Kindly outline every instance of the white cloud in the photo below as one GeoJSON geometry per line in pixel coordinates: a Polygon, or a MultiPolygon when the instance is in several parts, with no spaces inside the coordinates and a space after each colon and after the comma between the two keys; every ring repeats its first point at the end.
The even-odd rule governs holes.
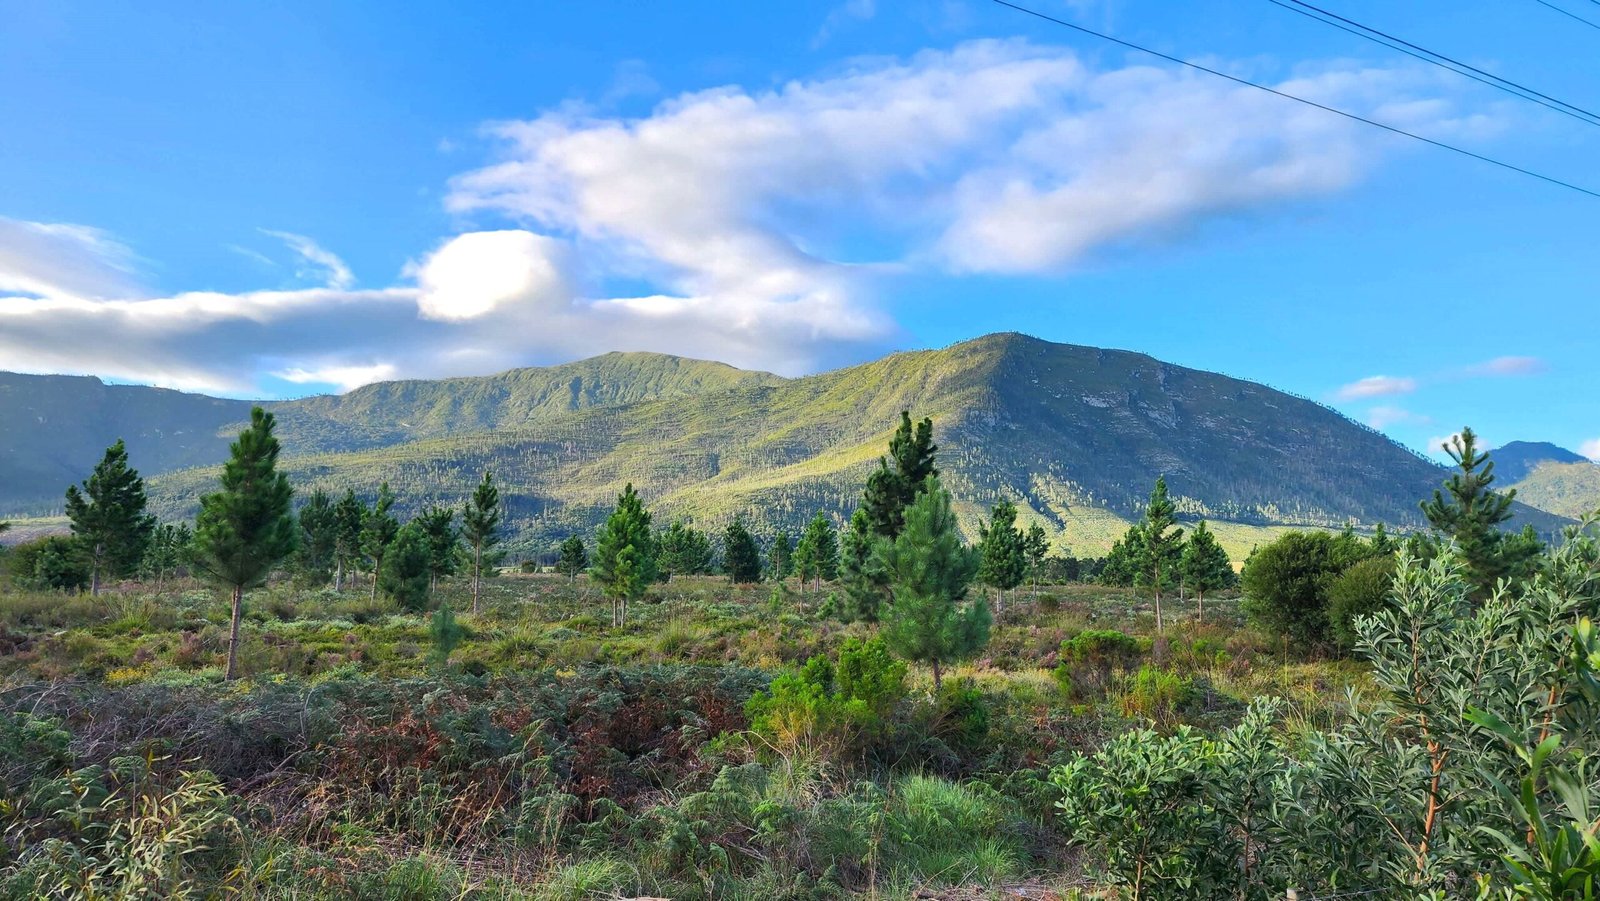
{"type": "Polygon", "coordinates": [[[1417,379],[1407,377],[1396,377],[1377,375],[1363,378],[1343,386],[1336,391],[1335,398],[1343,401],[1413,393],[1418,387],[1417,379]]]}
{"type": "Polygon", "coordinates": [[[141,289],[135,276],[134,254],[101,230],[81,225],[30,222],[0,217],[0,293],[13,292],[41,297],[63,297],[115,298],[136,295],[141,289]]]}
{"type": "Polygon", "coordinates": [[[320,279],[328,288],[347,289],[356,283],[353,273],[341,258],[320,246],[313,240],[305,236],[287,232],[262,229],[263,233],[280,239],[299,256],[305,267],[298,269],[296,275],[301,278],[320,279]]]}
{"type": "Polygon", "coordinates": [[[811,43],[812,49],[817,49],[827,42],[840,28],[853,21],[864,21],[872,19],[876,13],[876,0],[846,0],[829,12],[811,43]]]}
{"type": "Polygon", "coordinates": [[[1467,375],[1480,376],[1520,376],[1540,374],[1546,371],[1548,367],[1542,359],[1529,356],[1503,356],[1464,368],[1467,375]]]}
{"type": "Polygon", "coordinates": [[[1596,438],[1581,442],[1578,452],[1583,456],[1600,464],[1600,438],[1596,438]]]}
{"type": "Polygon", "coordinates": [[[1374,428],[1383,429],[1393,425],[1409,424],[1414,425],[1422,425],[1432,423],[1432,418],[1425,415],[1418,414],[1406,409],[1395,406],[1379,405],[1371,408],[1367,415],[1367,422],[1374,428]]]}
{"type": "MultiPolygon", "coordinates": [[[[74,372],[239,394],[256,392],[265,377],[346,387],[368,379],[468,374],[613,350],[656,350],[791,374],[851,362],[881,351],[899,332],[875,303],[882,281],[902,272],[1050,273],[1129,242],[1163,240],[1211,219],[1268,211],[1349,185],[1388,153],[1390,138],[1246,89],[1162,68],[1095,69],[1067,50],[1014,41],[977,41],[900,60],[863,59],[822,77],[759,92],[731,86],[673,97],[642,117],[602,116],[575,105],[489,129],[501,143],[499,161],[452,179],[446,205],[471,227],[416,259],[390,288],[359,291],[344,260],[303,235],[278,231],[322,287],[297,290],[162,295],[139,286],[126,248],[92,228],[0,220],[0,369],[74,372]]],[[[1285,84],[1297,92],[1437,134],[1482,126],[1453,114],[1428,76],[1413,71],[1344,67],[1309,72],[1285,84]]]]}

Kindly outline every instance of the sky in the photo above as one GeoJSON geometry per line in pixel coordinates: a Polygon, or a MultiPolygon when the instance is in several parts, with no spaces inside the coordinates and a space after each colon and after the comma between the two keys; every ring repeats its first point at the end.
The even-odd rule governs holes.
{"type": "MultiPolygon", "coordinates": [[[[793,376],[1005,330],[1070,343],[1137,350],[1179,364],[1251,379],[1318,400],[1424,451],[1469,424],[1490,444],[1545,439],[1599,458],[1600,200],[1092,38],[985,0],[722,3],[169,3],[0,2],[0,371],[80,374],[235,397],[296,397],[391,378],[481,374],[623,350],[665,351],[793,376]]],[[[1328,27],[1267,0],[1033,0],[1032,9],[1405,130],[1599,191],[1600,130],[1328,27]]],[[[1585,108],[1600,109],[1600,5],[1558,0],[1594,27],[1527,0],[1470,4],[1321,0],[1318,6],[1585,108]]]]}

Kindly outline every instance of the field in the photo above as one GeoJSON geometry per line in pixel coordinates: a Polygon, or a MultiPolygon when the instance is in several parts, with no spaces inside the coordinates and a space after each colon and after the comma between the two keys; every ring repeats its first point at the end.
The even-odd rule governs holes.
{"type": "MultiPolygon", "coordinates": [[[[31,800],[4,813],[10,847],[54,841],[53,850],[7,872],[7,894],[90,895],[140,867],[147,884],[169,896],[435,898],[717,897],[1068,897],[1089,882],[1055,820],[1051,768],[1140,722],[1228,727],[1258,694],[1290,698],[1289,728],[1326,728],[1341,717],[1343,689],[1367,678],[1353,662],[1303,663],[1243,625],[1235,599],[1208,600],[1203,625],[1193,602],[1165,602],[1176,624],[1156,641],[1150,602],[1130,591],[1082,584],[1019,589],[981,658],[947,673],[938,693],[927,670],[913,668],[878,718],[825,725],[826,717],[753,727],[750,698],[815,655],[831,657],[875,628],[819,616],[823,591],[730,586],[725,578],[689,577],[656,586],[623,629],[610,627],[607,603],[585,577],[509,574],[488,582],[481,614],[460,613],[461,638],[444,659],[431,617],[404,613],[363,586],[339,592],[275,584],[250,596],[238,683],[220,680],[229,617],[225,599],[193,582],[114,588],[98,597],[10,591],[0,595],[0,670],[8,719],[0,750],[10,795],[31,800]],[[1090,629],[1119,629],[1135,637],[1134,652],[1114,666],[1056,670],[1062,641],[1090,629]]],[[[471,607],[465,584],[447,581],[438,593],[460,611],[471,607]]]]}

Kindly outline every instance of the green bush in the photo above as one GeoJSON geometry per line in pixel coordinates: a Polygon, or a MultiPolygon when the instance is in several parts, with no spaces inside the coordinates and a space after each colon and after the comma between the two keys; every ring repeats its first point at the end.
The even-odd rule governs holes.
{"type": "Polygon", "coordinates": [[[4,560],[6,571],[16,585],[25,588],[66,591],[80,591],[89,585],[91,573],[90,566],[78,543],[70,537],[56,535],[43,537],[16,545],[6,555],[4,560]]]}
{"type": "Polygon", "coordinates": [[[1053,672],[1055,679],[1065,692],[1076,698],[1092,698],[1102,696],[1109,686],[1113,675],[1138,665],[1143,655],[1138,640],[1120,631],[1108,629],[1092,629],[1083,631],[1063,642],[1059,652],[1058,663],[1053,672]]]}
{"type": "Polygon", "coordinates": [[[1357,618],[1373,614],[1386,606],[1392,589],[1397,562],[1392,554],[1360,561],[1348,568],[1330,582],[1327,590],[1329,601],[1328,614],[1332,637],[1342,650],[1348,651],[1354,648],[1358,637],[1355,622],[1357,618]]]}
{"type": "Polygon", "coordinates": [[[1246,562],[1241,578],[1245,600],[1242,607],[1252,621],[1276,634],[1285,636],[1300,649],[1310,649],[1326,645],[1331,637],[1327,593],[1329,584],[1349,563],[1339,540],[1325,532],[1291,532],[1256,550],[1246,562]]]}
{"type": "Polygon", "coordinates": [[[892,727],[895,707],[905,695],[906,665],[892,656],[881,639],[861,640],[851,638],[842,644],[837,665],[824,656],[811,657],[801,669],[775,678],[768,691],[755,694],[745,707],[753,729],[782,751],[805,749],[818,754],[852,754],[865,750],[868,745],[887,736],[892,727]]]}

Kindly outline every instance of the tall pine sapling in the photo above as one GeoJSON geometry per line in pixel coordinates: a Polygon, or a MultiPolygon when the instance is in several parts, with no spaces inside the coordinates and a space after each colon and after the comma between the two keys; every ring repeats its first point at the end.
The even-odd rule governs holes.
{"type": "Polygon", "coordinates": [[[455,511],[449,507],[430,505],[415,519],[428,539],[430,552],[429,561],[430,591],[436,591],[441,578],[453,575],[457,572],[460,559],[460,531],[455,523],[455,511]]]}
{"type": "Polygon", "coordinates": [[[297,562],[301,577],[312,585],[324,585],[332,578],[338,533],[338,511],[332,499],[323,490],[315,490],[296,515],[300,529],[297,562]]]}
{"type": "Polygon", "coordinates": [[[1223,589],[1236,584],[1237,578],[1227,554],[1216,541],[1206,522],[1201,520],[1190,535],[1183,548],[1179,564],[1184,584],[1196,594],[1199,621],[1204,622],[1204,600],[1207,592],[1223,589]]]}
{"type": "Polygon", "coordinates": [[[419,613],[427,609],[432,577],[433,546],[424,524],[415,518],[400,528],[389,546],[378,571],[377,582],[382,591],[407,611],[419,613]]]}
{"type": "Polygon", "coordinates": [[[290,512],[292,489],[286,476],[275,470],[281,446],[273,434],[274,416],[258,407],[252,409],[251,424],[232,445],[221,475],[221,491],[202,496],[195,534],[193,558],[196,569],[214,584],[232,591],[232,608],[225,678],[231,680],[237,675],[237,657],[244,590],[263,584],[275,566],[295,550],[297,526],[290,512]]]}
{"type": "Polygon", "coordinates": [[[362,556],[361,534],[368,508],[356,497],[353,489],[347,489],[345,495],[335,504],[334,577],[335,591],[342,591],[345,584],[346,574],[357,570],[362,556]]]}
{"type": "Polygon", "coordinates": [[[787,530],[779,530],[775,536],[768,555],[768,569],[771,579],[781,583],[793,573],[795,565],[795,554],[792,537],[787,530]]]}
{"type": "Polygon", "coordinates": [[[760,552],[755,539],[737,516],[724,531],[724,567],[732,583],[737,584],[753,584],[761,581],[761,569],[760,552]]]}
{"type": "Polygon", "coordinates": [[[1183,530],[1176,528],[1175,507],[1169,496],[1165,478],[1160,476],[1154,487],[1141,524],[1141,539],[1137,560],[1136,583],[1151,588],[1154,595],[1157,632],[1164,631],[1162,600],[1163,589],[1173,583],[1178,576],[1183,536],[1183,530]]]}
{"type": "Polygon", "coordinates": [[[556,566],[557,572],[568,577],[570,581],[575,581],[578,575],[584,572],[588,568],[589,564],[587,549],[582,538],[577,535],[571,535],[561,545],[556,566]]]}
{"type": "Polygon", "coordinates": [[[485,472],[481,481],[472,494],[462,514],[462,537],[471,550],[473,607],[472,611],[475,615],[479,610],[482,580],[486,569],[492,570],[496,562],[493,550],[500,540],[499,529],[503,514],[499,493],[489,472],[485,472]]]}
{"type": "Polygon", "coordinates": [[[1027,576],[1031,580],[1033,597],[1037,601],[1039,581],[1050,545],[1046,530],[1036,522],[1029,526],[1023,540],[1026,563],[1027,576]]]}
{"type": "Polygon", "coordinates": [[[979,525],[980,535],[978,580],[996,591],[995,615],[1004,614],[1005,593],[1020,584],[1025,574],[1027,563],[1026,550],[1022,533],[1015,527],[1016,507],[1008,500],[1002,499],[992,508],[990,521],[979,525]]]}
{"type": "Polygon", "coordinates": [[[840,599],[838,614],[843,621],[877,622],[888,590],[887,575],[880,564],[877,548],[880,542],[887,541],[874,533],[865,506],[855,509],[847,528],[843,530],[840,540],[839,565],[839,578],[844,588],[844,597],[840,599]]]}
{"type": "Polygon", "coordinates": [[[104,576],[119,577],[133,573],[142,561],[156,523],[154,517],[146,512],[147,500],[144,483],[138,472],[130,467],[124,442],[119,438],[106,452],[80,490],[78,485],[68,486],[65,505],[73,533],[89,566],[91,575],[91,594],[98,594],[104,576]]]}
{"type": "Polygon", "coordinates": [[[818,589],[822,580],[832,580],[838,578],[840,563],[838,541],[832,523],[825,514],[819,511],[808,524],[795,551],[796,568],[800,576],[802,591],[808,579],[812,581],[818,589]]]}
{"type": "Polygon", "coordinates": [[[361,547],[372,568],[371,600],[376,601],[379,588],[379,576],[390,545],[400,530],[400,524],[391,511],[396,499],[386,481],[380,484],[378,495],[372,508],[364,511],[360,535],[361,547]]]}
{"type": "Polygon", "coordinates": [[[650,526],[651,517],[631,483],[627,483],[614,508],[599,532],[589,574],[612,602],[612,625],[619,628],[625,624],[629,602],[642,597],[657,575],[656,551],[650,526]]]}
{"type": "Polygon", "coordinates": [[[877,544],[877,555],[891,587],[892,599],[884,613],[883,637],[890,649],[900,657],[932,666],[936,692],[941,685],[943,665],[971,657],[988,642],[991,619],[986,602],[966,600],[967,591],[978,566],[977,555],[961,543],[958,523],[948,495],[933,476],[906,513],[903,531],[891,542],[877,544]]]}
{"type": "Polygon", "coordinates": [[[1433,498],[1421,503],[1422,512],[1436,533],[1455,542],[1467,564],[1473,586],[1472,598],[1479,602],[1489,599],[1500,579],[1522,574],[1543,547],[1532,534],[1513,537],[1500,529],[1500,525],[1513,517],[1514,488],[1502,494],[1491,487],[1495,480],[1494,465],[1487,452],[1478,452],[1476,435],[1469,427],[1442,446],[1458,469],[1445,483],[1442,490],[1436,489],[1433,498]]]}

